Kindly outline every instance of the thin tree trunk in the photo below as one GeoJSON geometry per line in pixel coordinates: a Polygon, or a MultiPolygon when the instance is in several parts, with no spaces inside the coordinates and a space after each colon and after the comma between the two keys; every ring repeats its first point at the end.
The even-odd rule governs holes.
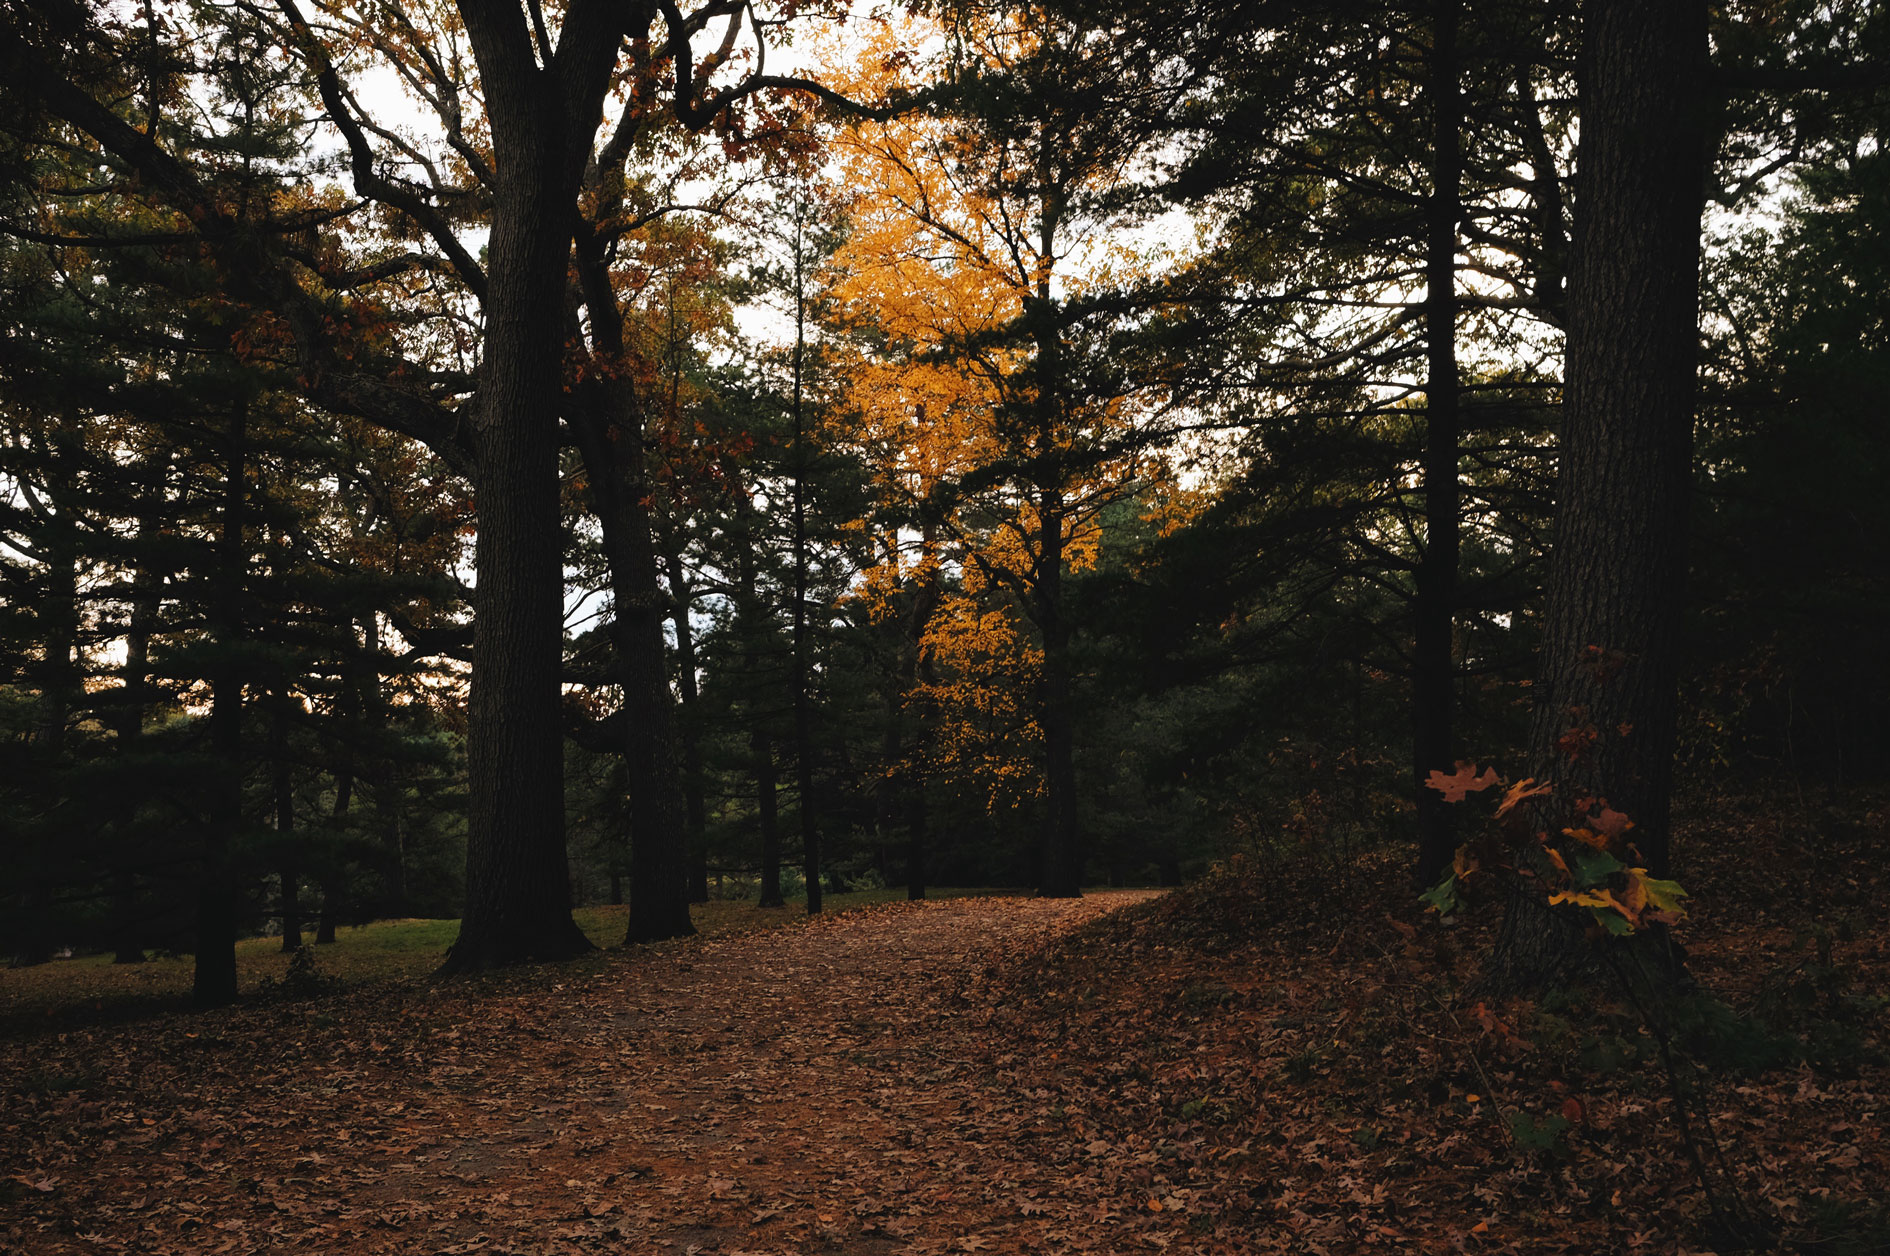
{"type": "MultiPolygon", "coordinates": [[[[392,915],[403,918],[412,914],[408,878],[406,830],[400,808],[401,786],[398,764],[385,761],[374,782],[373,801],[381,838],[383,862],[388,869],[387,908],[392,915]]],[[[388,727],[388,706],[382,684],[383,637],[379,612],[370,609],[361,618],[362,651],[353,681],[354,707],[377,737],[388,727]]]]}
{"type": "Polygon", "coordinates": [[[794,249],[796,312],[796,339],[793,359],[792,536],[793,582],[792,625],[794,739],[807,913],[817,915],[822,909],[820,836],[814,789],[812,717],[808,622],[809,564],[806,507],[809,456],[803,403],[806,305],[802,226],[797,221],[794,249]]]}
{"type": "MultiPolygon", "coordinates": [[[[642,420],[630,380],[595,380],[573,425],[610,572],[613,607],[610,629],[615,664],[627,707],[623,761],[629,798],[630,860],[629,910],[625,941],[631,944],[692,935],[686,865],[686,803],[682,784],[675,711],[662,624],[666,614],[655,551],[642,420]]],[[[579,273],[592,314],[592,334],[597,351],[608,356],[624,353],[623,328],[602,251],[581,246],[579,273]]]]}
{"type": "Polygon", "coordinates": [[[1063,551],[1061,493],[1047,489],[1040,494],[1041,564],[1036,586],[1037,619],[1043,642],[1041,709],[1046,758],[1046,830],[1040,892],[1047,897],[1075,897],[1081,894],[1082,860],[1078,827],[1074,751],[1074,733],[1069,655],[1070,634],[1061,598],[1063,551]]]}
{"type": "Polygon", "coordinates": [[[687,884],[687,815],[679,761],[675,703],[670,689],[662,627],[663,610],[652,543],[640,425],[631,420],[620,420],[623,436],[609,444],[619,457],[621,490],[616,497],[612,523],[603,524],[613,572],[615,642],[625,693],[633,717],[627,721],[626,767],[629,773],[631,852],[630,908],[625,941],[634,943],[694,935],[687,884]]]}
{"type": "MultiPolygon", "coordinates": [[[[328,826],[335,840],[339,839],[351,809],[356,767],[355,753],[350,740],[357,730],[346,727],[334,774],[334,792],[328,826]]],[[[335,942],[340,909],[341,873],[330,852],[316,878],[321,890],[321,902],[317,917],[315,945],[329,945],[335,942]]],[[[358,720],[363,714],[367,699],[359,662],[351,655],[344,657],[340,709],[344,720],[358,720]]],[[[342,625],[352,647],[352,620],[344,617],[342,625]]],[[[374,612],[369,612],[370,643],[378,627],[374,612]]]]}
{"type": "Polygon", "coordinates": [[[277,857],[282,929],[281,951],[291,954],[302,946],[302,914],[299,893],[300,868],[291,846],[294,828],[293,780],[288,758],[286,706],[287,697],[280,698],[272,732],[273,779],[277,857]]]}
{"type": "MultiPolygon", "coordinates": [[[[755,712],[749,739],[761,842],[758,906],[768,908],[785,906],[780,875],[782,855],[778,795],[779,781],[773,740],[767,725],[767,712],[755,712]]],[[[758,590],[755,510],[745,488],[739,488],[732,540],[736,556],[736,615],[743,647],[752,665],[761,643],[771,635],[766,629],[767,614],[758,590]]],[[[733,459],[724,459],[724,469],[731,485],[742,485],[741,468],[733,459]]]]}
{"type": "Polygon", "coordinates": [[[927,896],[929,837],[929,817],[923,779],[909,784],[907,800],[907,848],[906,852],[907,896],[909,901],[923,901],[927,896]]]}
{"type": "MultiPolygon", "coordinates": [[[[935,679],[935,668],[925,638],[942,596],[937,554],[938,527],[929,516],[922,521],[919,583],[908,638],[902,687],[906,694],[906,707],[914,729],[907,776],[907,890],[909,902],[926,898],[929,825],[927,794],[935,715],[927,692],[935,679]]],[[[923,405],[917,416],[922,425],[926,419],[923,405]]]]}
{"type": "Polygon", "coordinates": [[[677,670],[679,695],[678,726],[682,764],[681,779],[684,796],[689,885],[688,896],[690,902],[705,902],[709,899],[706,848],[706,807],[699,733],[699,691],[693,627],[690,621],[692,594],[681,555],[672,551],[663,556],[671,594],[671,619],[676,637],[677,670]]]}
{"type": "Polygon", "coordinates": [[[246,409],[240,401],[231,412],[227,437],[224,496],[211,617],[220,655],[212,681],[209,739],[218,770],[204,834],[203,862],[198,890],[193,999],[200,1007],[232,1003],[237,995],[235,948],[237,925],[233,846],[241,823],[243,676],[235,655],[243,635],[241,599],[248,558],[244,542],[246,409]]]}
{"type": "MultiPolygon", "coordinates": [[[[43,661],[38,673],[39,699],[34,738],[37,755],[49,778],[55,779],[66,768],[67,738],[73,708],[84,687],[75,656],[79,625],[77,542],[73,526],[63,510],[45,510],[42,515],[47,562],[47,589],[38,617],[43,643],[43,661]]],[[[49,962],[53,955],[53,895],[49,869],[28,868],[16,926],[18,941],[10,966],[29,967],[49,962]]]]}
{"type": "MultiPolygon", "coordinates": [[[[1037,486],[1039,550],[1032,602],[1043,645],[1040,717],[1045,742],[1046,823],[1038,885],[1045,897],[1079,897],[1084,863],[1080,834],[1074,754],[1074,716],[1070,656],[1071,633],[1062,598],[1065,539],[1064,469],[1057,453],[1064,440],[1064,392],[1062,332],[1048,265],[1039,274],[1034,295],[1037,456],[1048,468],[1037,486]]],[[[1038,257],[1054,259],[1063,206],[1054,196],[1044,207],[1039,228],[1038,257]]]]}
{"type": "MultiPolygon", "coordinates": [[[[120,670],[124,706],[119,714],[117,733],[119,755],[128,760],[142,753],[145,717],[149,704],[149,646],[156,627],[161,601],[160,576],[147,554],[140,552],[132,584],[132,598],[125,639],[125,658],[120,670]]],[[[130,859],[143,788],[119,799],[117,817],[120,846],[112,879],[114,964],[131,964],[145,962],[136,876],[124,863],[130,859]]],[[[158,537],[169,455],[159,453],[154,460],[146,496],[142,498],[136,537],[141,549],[158,537]]]]}
{"type": "Polygon", "coordinates": [[[1453,630],[1460,548],[1459,456],[1460,426],[1458,366],[1455,341],[1457,316],[1456,261],[1461,203],[1461,136],[1457,32],[1460,0],[1435,0],[1429,91],[1433,126],[1433,184],[1426,211],[1427,296],[1424,308],[1427,345],[1425,447],[1423,452],[1425,545],[1416,574],[1414,603],[1413,765],[1418,833],[1417,882],[1428,887],[1451,865],[1455,847],[1453,810],[1440,793],[1425,786],[1431,771],[1452,772],[1455,758],[1455,668],[1453,630]]]}
{"type": "MultiPolygon", "coordinates": [[[[677,721],[662,626],[665,612],[655,543],[643,408],[633,380],[613,370],[599,373],[576,395],[580,403],[569,414],[608,564],[613,612],[609,629],[626,709],[623,763],[629,800],[630,862],[629,908],[625,942],[631,944],[693,935],[687,867],[687,805],[683,785],[677,721]]],[[[575,278],[588,313],[592,353],[613,365],[629,359],[624,313],[612,283],[605,242],[587,232],[578,233],[575,278]]],[[[590,189],[602,202],[623,196],[620,182],[590,189]]],[[[579,333],[572,313],[566,326],[574,337],[579,333]]],[[[605,162],[595,172],[615,179],[605,162]]]]}
{"type": "Polygon", "coordinates": [[[751,736],[751,741],[761,843],[761,864],[758,906],[766,908],[783,907],[785,902],[781,886],[782,849],[778,795],[779,783],[772,740],[765,728],[758,724],[751,736]]]}

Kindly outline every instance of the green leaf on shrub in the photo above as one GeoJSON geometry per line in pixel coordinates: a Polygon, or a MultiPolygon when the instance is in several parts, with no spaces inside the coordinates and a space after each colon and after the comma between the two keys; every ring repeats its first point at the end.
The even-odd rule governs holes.
{"type": "Polygon", "coordinates": [[[1579,889],[1590,889],[1602,884],[1615,874],[1625,870],[1626,865],[1607,853],[1583,847],[1575,847],[1565,851],[1575,887],[1579,889]]]}
{"type": "Polygon", "coordinates": [[[1463,900],[1459,890],[1457,874],[1453,871],[1448,873],[1431,889],[1420,895],[1420,900],[1439,913],[1447,916],[1453,914],[1462,906],[1463,900]]]}

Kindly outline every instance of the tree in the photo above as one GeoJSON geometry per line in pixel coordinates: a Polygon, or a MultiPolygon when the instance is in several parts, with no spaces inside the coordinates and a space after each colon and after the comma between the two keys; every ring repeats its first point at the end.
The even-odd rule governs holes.
{"type": "MultiPolygon", "coordinates": [[[[1710,157],[1706,7],[1695,0],[1665,0],[1653,6],[1591,0],[1584,10],[1581,139],[1570,277],[1567,364],[1558,458],[1557,502],[1531,739],[1537,774],[1556,784],[1556,806],[1585,814],[1602,801],[1633,819],[1636,845],[1654,876],[1667,875],[1671,793],[1698,352],[1699,241],[1702,191],[1710,157]]],[[[1530,984],[1560,966],[1567,935],[1530,894],[1515,892],[1491,964],[1497,982],[1530,984]]]]}
{"type": "Polygon", "coordinates": [[[640,718],[628,720],[627,763],[649,777],[634,791],[645,864],[633,931],[655,937],[688,930],[668,883],[681,828],[672,716],[661,642],[661,604],[642,511],[640,410],[621,372],[619,314],[607,272],[618,239],[648,219],[622,212],[622,173],[661,116],[739,146],[791,130],[778,118],[743,106],[776,89],[819,91],[814,85],[765,73],[760,63],[727,84],[715,78],[747,33],[771,26],[746,6],[621,5],[583,0],[565,6],[552,30],[538,4],[469,0],[456,11],[323,5],[197,11],[192,19],[226,32],[230,48],[289,50],[294,70],[275,105],[298,92],[314,97],[344,148],[357,203],[293,194],[232,209],[205,180],[195,152],[157,119],[126,120],[115,103],[125,66],[158,66],[174,85],[211,80],[242,56],[191,64],[161,25],[124,22],[74,3],[5,9],[10,80],[35,104],[83,133],[106,161],[139,173],[142,196],[183,220],[219,266],[225,292],[272,315],[309,399],[422,439],[477,482],[481,507],[469,749],[471,791],[465,935],[447,963],[453,970],[569,954],[588,945],[568,916],[559,760],[562,594],[558,415],[591,461],[600,521],[619,576],[620,666],[640,718]],[[414,141],[376,123],[348,76],[378,58],[438,120],[437,135],[414,141]],[[564,352],[576,332],[593,337],[587,351],[607,368],[568,394],[564,352]],[[362,336],[363,325],[386,327],[389,307],[401,309],[403,335],[362,336]],[[582,222],[572,214],[582,185],[603,217],[582,222]],[[691,44],[719,21],[723,38],[706,56],[691,44]],[[351,237],[338,224],[365,221],[367,205],[383,216],[351,237]],[[464,233],[487,230],[483,261],[464,233]],[[598,144],[607,97],[616,121],[598,144]],[[567,285],[576,241],[577,293],[567,285]]]}
{"type": "Polygon", "coordinates": [[[1162,283],[1180,310],[1152,347],[1203,422],[1240,435],[1255,506],[1302,517],[1304,529],[1331,542],[1320,558],[1392,595],[1403,624],[1386,624],[1372,666],[1408,675],[1410,794],[1416,804],[1419,879],[1432,881],[1454,851],[1449,809],[1421,785],[1431,770],[1449,770],[1475,711],[1460,709],[1473,637],[1488,637],[1491,617],[1519,611],[1523,574],[1536,557],[1515,508],[1541,449],[1540,419],[1559,317],[1566,230],[1562,178],[1568,106],[1563,52],[1569,23],[1560,7],[1371,2],[1338,5],[1118,6],[1071,16],[1096,23],[1118,75],[1101,92],[1175,157],[1163,191],[1217,229],[1210,248],[1162,283]],[[1310,453],[1347,487],[1310,500],[1266,487],[1313,481],[1290,467],[1310,453]]]}
{"type": "Polygon", "coordinates": [[[1691,0],[1670,0],[1652,9],[1594,0],[1585,12],[1583,104],[1565,389],[1559,448],[1557,500],[1533,738],[1535,756],[1570,796],[1603,797],[1635,818],[1638,844],[1655,875],[1665,875],[1681,612],[1686,571],[1687,521],[1698,354],[1698,292],[1701,191],[1710,156],[1705,12],[1691,0]]]}
{"type": "MultiPolygon", "coordinates": [[[[195,234],[71,132],[32,116],[8,137],[31,153],[30,176],[11,186],[4,219],[8,284],[31,277],[7,304],[0,393],[11,437],[4,471],[30,500],[49,488],[88,574],[75,606],[76,651],[64,651],[82,670],[84,701],[67,708],[98,730],[65,766],[75,804],[88,795],[109,801],[63,808],[59,888],[77,905],[103,891],[110,903],[108,936],[121,959],[140,958],[147,941],[197,950],[200,1001],[234,997],[233,939],[261,910],[291,918],[301,871],[327,865],[315,829],[294,823],[297,785],[322,747],[357,737],[324,701],[330,677],[358,661],[352,617],[394,611],[411,624],[455,613],[438,574],[456,561],[457,493],[404,437],[366,441],[409,482],[373,495],[367,524],[342,519],[368,472],[358,430],[293,398],[281,327],[262,311],[219,293],[216,259],[195,234]],[[199,902],[199,929],[160,918],[161,903],[191,896],[199,902]],[[253,825],[256,768],[263,766],[274,829],[253,825]],[[275,872],[283,909],[259,908],[260,874],[275,872]],[[409,527],[424,535],[390,545],[385,533],[409,527]],[[123,661],[106,667],[100,658],[122,645],[123,661]],[[252,736],[266,704],[268,735],[252,736]]],[[[239,217],[280,204],[275,164],[291,160],[299,134],[276,103],[280,66],[229,66],[205,103],[226,128],[213,136],[162,123],[175,143],[207,153],[204,186],[239,217]]],[[[151,132],[161,130],[162,75],[134,102],[151,132]]],[[[62,925],[77,940],[94,930],[82,906],[65,911],[62,925]]],[[[324,923],[331,926],[338,878],[324,878],[324,923]]],[[[396,760],[416,757],[387,738],[377,748],[396,760]]],[[[39,562],[48,576],[67,564],[39,562]]]]}
{"type": "Polygon", "coordinates": [[[1742,781],[1845,782],[1880,773],[1889,747],[1873,720],[1886,695],[1885,661],[1873,645],[1884,617],[1887,524],[1880,487],[1890,470],[1890,448],[1878,405],[1886,387],[1886,311],[1890,258],[1871,223],[1890,211],[1890,166],[1882,147],[1884,111],[1881,106],[1856,110],[1854,123],[1813,146],[1785,189],[1778,222],[1709,233],[1706,261],[1707,388],[1697,436],[1693,601],[1682,699],[1680,772],[1742,781]]]}
{"type": "MultiPolygon", "coordinates": [[[[1097,237],[1115,213],[1107,197],[1122,188],[1136,152],[1087,86],[1083,31],[1044,12],[970,14],[949,32],[958,56],[960,116],[945,124],[932,120],[854,127],[841,143],[845,161],[864,194],[853,209],[854,229],[837,263],[848,273],[838,290],[858,321],[878,324],[894,352],[949,361],[985,394],[985,416],[951,478],[937,480],[927,509],[986,588],[1004,591],[1034,630],[1037,662],[1033,706],[1041,744],[1044,817],[1038,884],[1046,895],[1079,893],[1084,865],[1075,774],[1075,715],[1066,575],[1089,560],[1097,514],[1153,469],[1146,453],[1161,437],[1149,414],[1137,414],[1105,346],[1125,315],[1106,294],[1133,262],[1112,255],[1097,237]]],[[[869,75],[901,62],[884,49],[867,48],[861,62],[869,75]]],[[[924,440],[950,439],[952,426],[932,420],[910,434],[924,440]]]]}

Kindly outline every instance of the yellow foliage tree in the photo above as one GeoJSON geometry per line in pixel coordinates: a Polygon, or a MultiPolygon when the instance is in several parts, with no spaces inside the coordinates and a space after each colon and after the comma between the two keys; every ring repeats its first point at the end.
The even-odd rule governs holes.
{"type": "Polygon", "coordinates": [[[850,399],[864,445],[890,498],[911,508],[885,525],[886,570],[868,576],[868,597],[936,580],[941,564],[964,573],[966,593],[1002,594],[1010,607],[998,616],[930,598],[941,613],[913,631],[920,659],[974,668],[1013,664],[1003,686],[966,680],[920,684],[916,693],[937,705],[945,728],[993,728],[1026,685],[1035,695],[1015,735],[943,747],[941,763],[966,768],[972,743],[981,765],[1014,782],[1028,761],[1041,783],[1030,790],[994,789],[992,799],[1042,794],[1046,811],[1041,890],[1057,896],[1078,893],[1083,865],[1076,812],[1070,626],[1065,609],[1065,576],[1097,561],[1102,510],[1167,474],[1153,449],[1148,402],[1096,368],[1114,315],[1109,302],[1092,299],[1125,277],[1134,260],[1107,243],[1108,218],[1095,209],[1097,195],[1123,182],[1127,157],[1084,112],[1069,69],[1081,56],[1071,35],[1044,13],[977,15],[948,31],[920,21],[884,26],[834,78],[849,93],[884,96],[911,67],[911,47],[950,47],[967,103],[981,80],[1009,84],[1014,108],[855,121],[835,145],[844,182],[854,190],[848,238],[833,260],[830,287],[838,313],[873,349],[854,364],[850,399]],[[1021,627],[1020,615],[1035,631],[1032,659],[1002,636],[1021,627]],[[994,743],[1016,760],[992,761],[994,743]]]}

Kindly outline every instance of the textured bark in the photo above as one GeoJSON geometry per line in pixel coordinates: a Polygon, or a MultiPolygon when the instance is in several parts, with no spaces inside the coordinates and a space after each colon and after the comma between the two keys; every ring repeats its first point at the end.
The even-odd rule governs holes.
{"type": "Polygon", "coordinates": [[[1451,772],[1456,757],[1454,623],[1460,547],[1459,443],[1460,439],[1459,378],[1455,339],[1457,318],[1456,261],[1461,204],[1461,110],[1457,48],[1458,0],[1436,0],[1429,90],[1433,131],[1432,188],[1426,208],[1427,295],[1424,310],[1427,346],[1425,446],[1423,453],[1425,546],[1415,574],[1413,692],[1413,761],[1418,837],[1417,881],[1425,887],[1436,882],[1450,865],[1455,845],[1453,808],[1425,783],[1431,771],[1451,772]]]}
{"type": "MultiPolygon", "coordinates": [[[[614,661],[626,705],[624,764],[629,801],[630,857],[629,911],[625,941],[637,943],[692,935],[686,858],[687,805],[683,788],[676,715],[662,626],[668,610],[661,588],[649,499],[650,487],[641,413],[631,380],[611,378],[594,381],[583,394],[584,405],[573,411],[573,427],[610,572],[613,612],[610,624],[614,661]]],[[[618,360],[627,348],[623,319],[610,283],[607,259],[594,240],[580,241],[578,275],[590,311],[594,351],[609,360],[618,360]]]]}
{"type": "Polygon", "coordinates": [[[607,450],[616,460],[615,490],[599,503],[600,527],[610,559],[614,605],[613,636],[627,707],[625,759],[630,799],[631,862],[627,942],[634,943],[693,935],[686,870],[686,803],[682,787],[674,698],[671,693],[662,626],[664,611],[652,541],[640,424],[622,416],[607,450]]]}
{"type": "Polygon", "coordinates": [[[466,901],[461,930],[442,971],[478,970],[526,960],[566,958],[591,946],[571,918],[563,823],[561,697],[563,585],[557,418],[563,397],[562,330],[573,204],[620,32],[613,28],[599,46],[581,47],[597,4],[574,4],[567,14],[560,54],[547,68],[537,65],[524,9],[513,0],[461,0],[460,7],[484,86],[497,170],[486,276],[486,336],[475,416],[478,453],[475,617],[468,742],[469,803],[466,901]]]}
{"type": "MultiPolygon", "coordinates": [[[[1709,108],[1705,9],[1700,0],[1591,0],[1584,11],[1583,105],[1557,503],[1532,735],[1536,774],[1554,780],[1562,809],[1583,798],[1604,798],[1636,823],[1633,835],[1651,871],[1664,876],[1669,864],[1669,826],[1697,347],[1699,224],[1709,108]]],[[[1557,962],[1553,934],[1512,913],[1490,966],[1496,985],[1535,985],[1557,962]]]]}
{"type": "Polygon", "coordinates": [[[1537,761],[1568,797],[1604,797],[1636,822],[1635,838],[1656,874],[1666,866],[1696,378],[1700,208],[1708,108],[1704,6],[1696,0],[1663,0],[1656,4],[1593,0],[1585,10],[1586,52],[1565,392],[1555,521],[1532,742],[1537,761]]]}
{"type": "Polygon", "coordinates": [[[550,154],[503,153],[489,254],[491,291],[479,403],[477,573],[468,749],[469,818],[466,902],[460,933],[449,954],[446,971],[483,969],[526,960],[564,958],[590,947],[571,918],[563,826],[560,690],[563,589],[555,411],[547,403],[560,392],[560,322],[569,197],[561,195],[550,154]]]}

